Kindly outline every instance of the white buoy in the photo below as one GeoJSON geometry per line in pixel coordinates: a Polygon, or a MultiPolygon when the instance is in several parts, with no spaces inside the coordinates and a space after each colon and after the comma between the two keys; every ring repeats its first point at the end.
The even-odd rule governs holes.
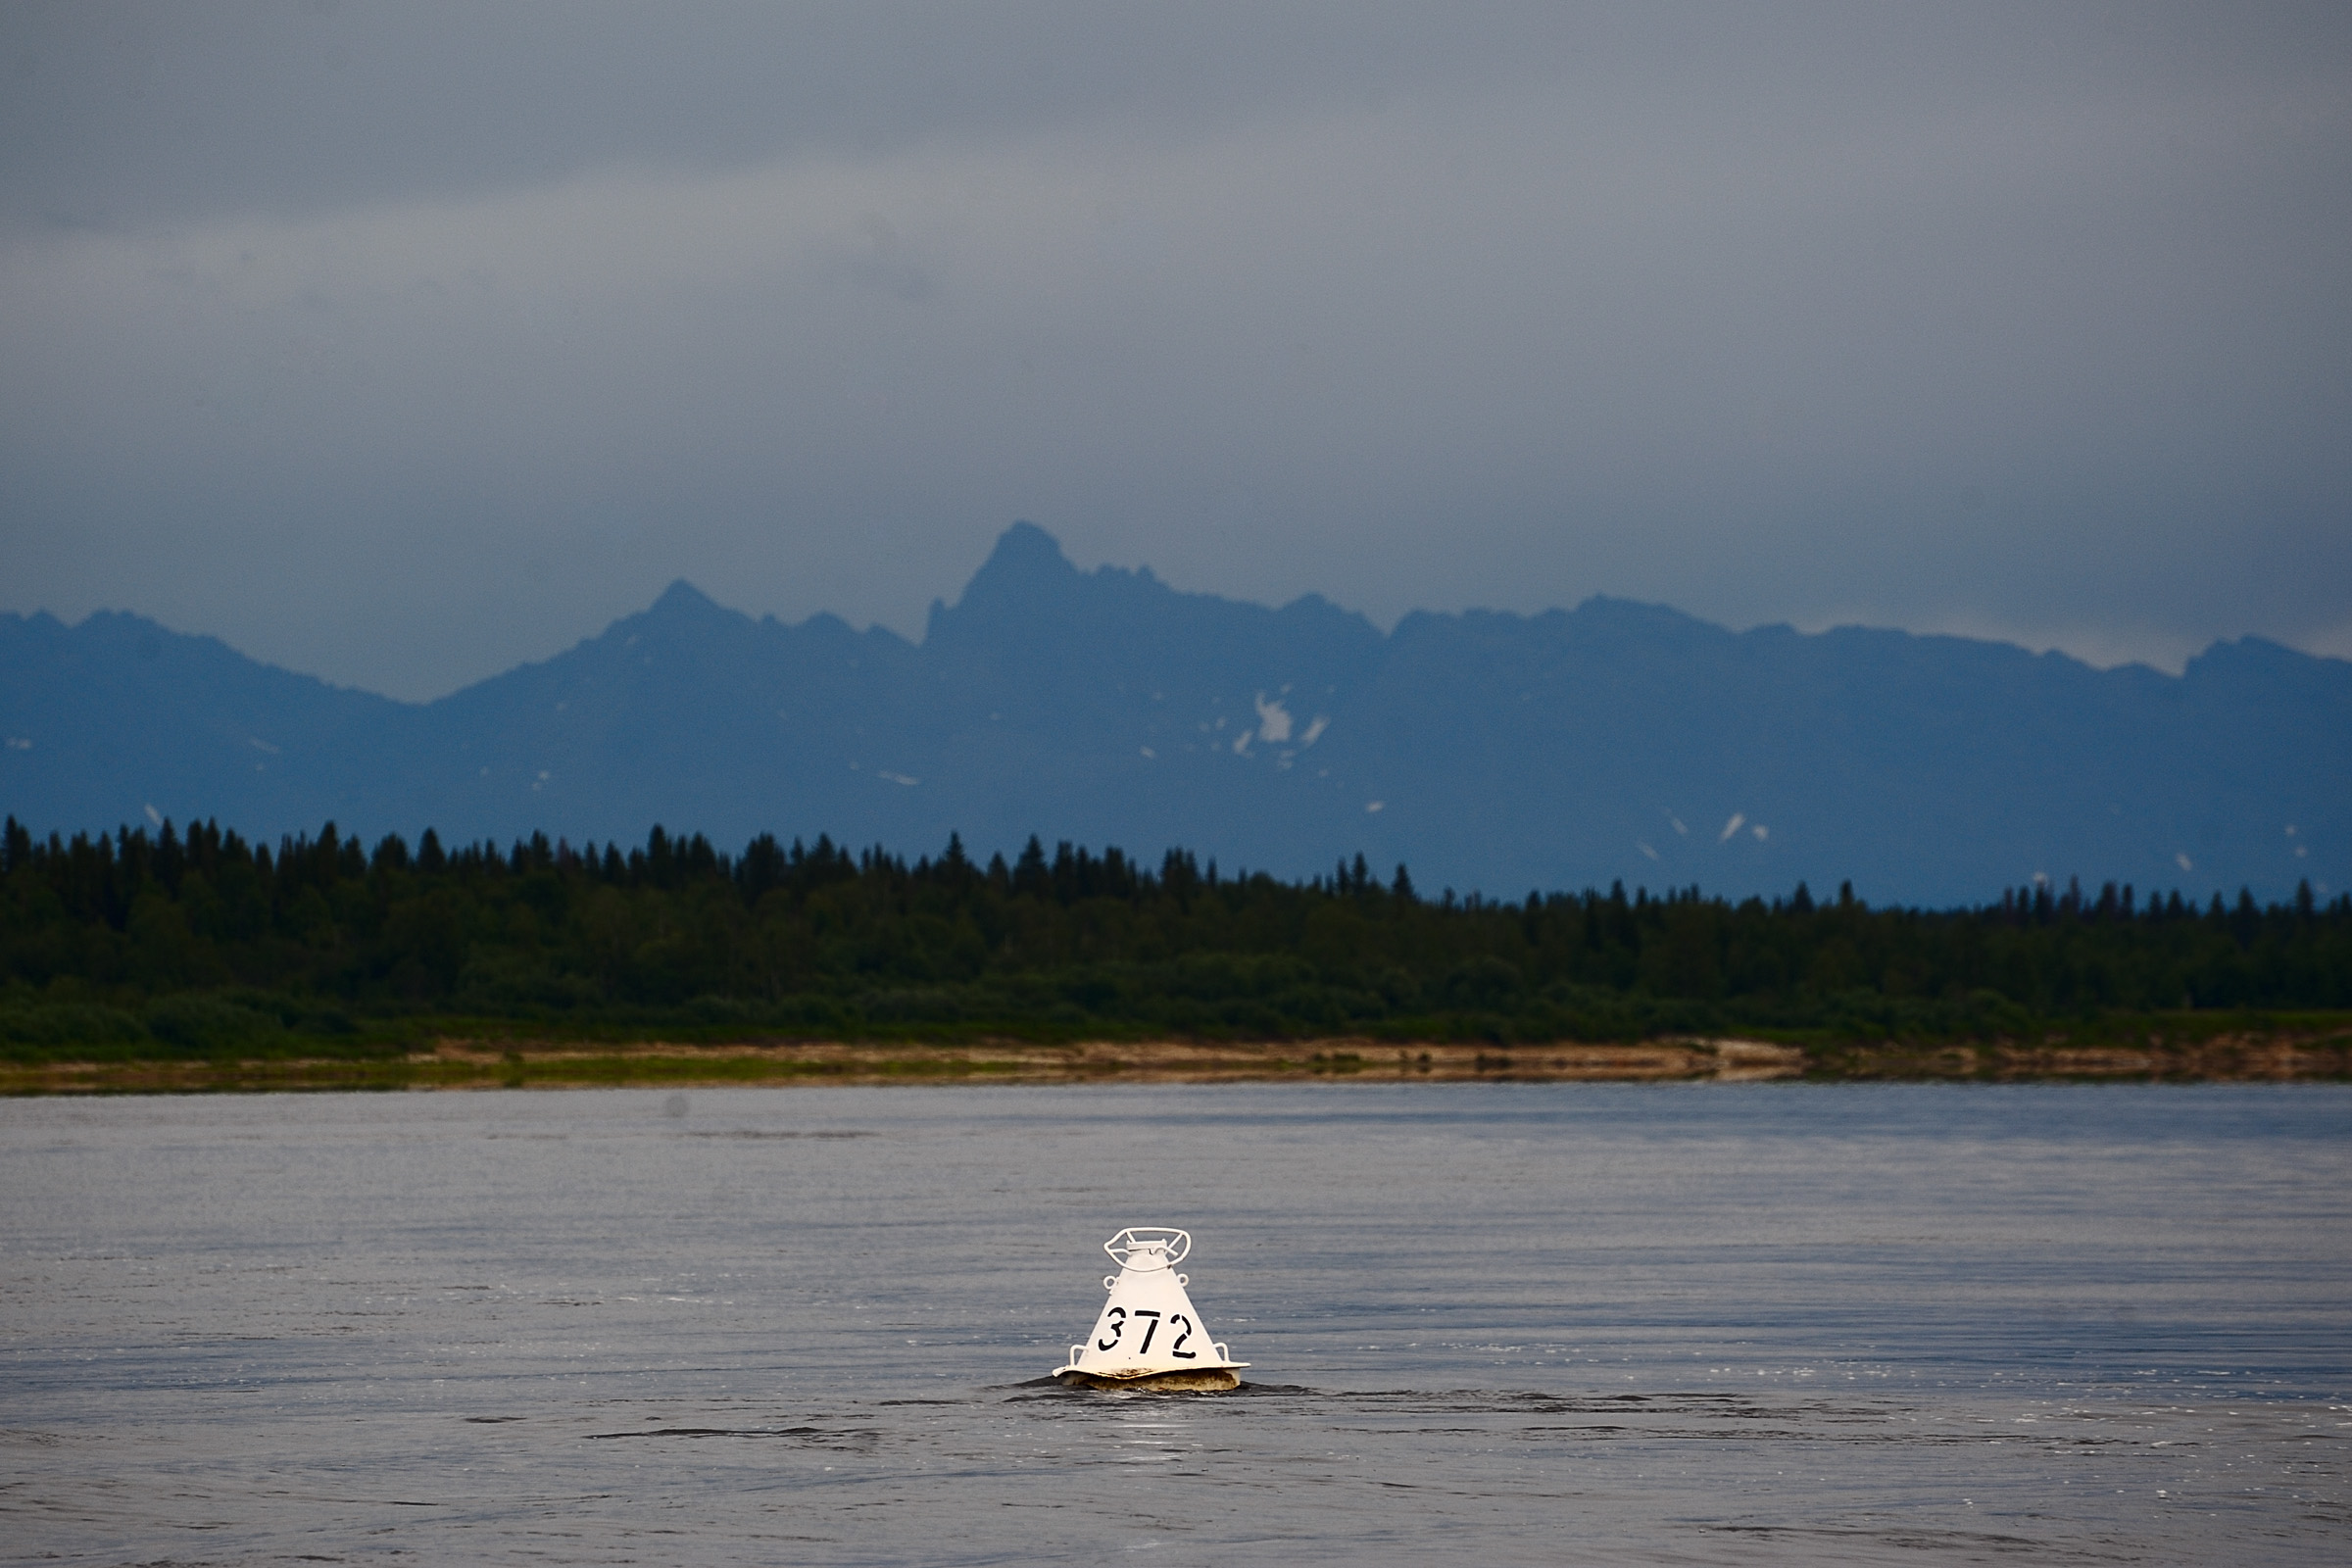
{"type": "Polygon", "coordinates": [[[1120,1264],[1120,1272],[1102,1281],[1109,1296],[1088,1341],[1070,1347],[1069,1361],[1053,1375],[1066,1385],[1103,1389],[1149,1388],[1214,1391],[1239,1387],[1238,1369],[1249,1364],[1231,1360],[1226,1345],[1213,1342],[1185,1291],[1189,1278],[1173,1269],[1189,1252],[1192,1239],[1187,1231],[1156,1227],[1130,1227],[1106,1242],[1103,1249],[1120,1264]]]}

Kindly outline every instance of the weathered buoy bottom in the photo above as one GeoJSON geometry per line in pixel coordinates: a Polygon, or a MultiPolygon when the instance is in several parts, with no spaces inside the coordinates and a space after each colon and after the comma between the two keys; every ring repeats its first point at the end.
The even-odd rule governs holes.
{"type": "Polygon", "coordinates": [[[1056,1374],[1057,1380],[1065,1386],[1110,1391],[1125,1390],[1182,1392],[1221,1392],[1235,1390],[1241,1385],[1238,1373],[1230,1369],[1204,1369],[1172,1371],[1134,1377],[1106,1377],[1076,1371],[1061,1371],[1056,1374]]]}

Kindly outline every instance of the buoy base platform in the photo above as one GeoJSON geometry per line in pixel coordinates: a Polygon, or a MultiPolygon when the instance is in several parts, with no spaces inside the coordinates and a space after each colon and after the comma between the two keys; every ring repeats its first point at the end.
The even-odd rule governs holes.
{"type": "Polygon", "coordinates": [[[1239,1373],[1230,1368],[1187,1369],[1126,1377],[1105,1376],[1072,1370],[1059,1371],[1054,1375],[1063,1386],[1108,1391],[1227,1392],[1240,1387],[1239,1373]]]}

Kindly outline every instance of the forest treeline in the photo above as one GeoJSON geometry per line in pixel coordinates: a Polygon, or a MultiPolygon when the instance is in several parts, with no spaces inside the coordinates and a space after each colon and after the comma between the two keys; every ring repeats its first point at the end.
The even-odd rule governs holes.
{"type": "Polygon", "coordinates": [[[211,823],[37,840],[10,817],[0,847],[0,1042],[15,1057],[199,1052],[406,1038],[453,1020],[495,1021],[516,1033],[682,1039],[1077,1038],[1616,1040],[1736,1027],[1839,1038],[2001,1038],[2070,1020],[2190,1010],[2352,1008],[2352,895],[2274,905],[2030,885],[1972,909],[1872,908],[1849,892],[1732,902],[1691,889],[1534,893],[1516,902],[1417,893],[1404,866],[1381,877],[1361,858],[1302,883],[1233,873],[1175,849],[1154,863],[1064,844],[975,863],[955,839],[935,858],[758,838],[737,855],[657,828],[635,849],[531,840],[445,848],[434,833],[364,844],[333,827],[266,847],[211,823]]]}

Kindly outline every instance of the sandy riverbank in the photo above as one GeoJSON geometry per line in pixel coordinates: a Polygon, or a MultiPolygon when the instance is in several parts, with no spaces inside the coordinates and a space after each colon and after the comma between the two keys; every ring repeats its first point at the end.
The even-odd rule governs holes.
{"type": "Polygon", "coordinates": [[[1341,1039],[1265,1045],[1165,1041],[1048,1045],[1002,1040],[947,1046],[904,1043],[685,1045],[658,1041],[622,1046],[441,1041],[433,1050],[385,1058],[62,1063],[0,1066],[0,1093],[158,1093],[277,1089],[571,1087],[676,1084],[742,1085],[1130,1081],[1197,1082],[1376,1077],[1421,1080],[1530,1079],[1619,1081],[1788,1077],[1804,1071],[1803,1055],[1792,1048],[1737,1040],[1684,1040],[1637,1044],[1567,1044],[1528,1047],[1390,1044],[1341,1039]]]}
{"type": "Polygon", "coordinates": [[[1254,1044],[1161,1041],[1045,1045],[1008,1041],[958,1044],[843,1043],[687,1045],[655,1041],[624,1046],[443,1040],[429,1050],[374,1058],[73,1062],[0,1065],[0,1094],[759,1085],[1282,1081],[1499,1081],[2035,1080],[2301,1081],[2352,1079],[2352,1030],[2316,1035],[2224,1035],[2186,1044],[2074,1046],[2059,1038],[1919,1047],[1893,1043],[1800,1047],[1741,1039],[1683,1038],[1633,1044],[1467,1045],[1384,1043],[1358,1039],[1254,1044]]]}

